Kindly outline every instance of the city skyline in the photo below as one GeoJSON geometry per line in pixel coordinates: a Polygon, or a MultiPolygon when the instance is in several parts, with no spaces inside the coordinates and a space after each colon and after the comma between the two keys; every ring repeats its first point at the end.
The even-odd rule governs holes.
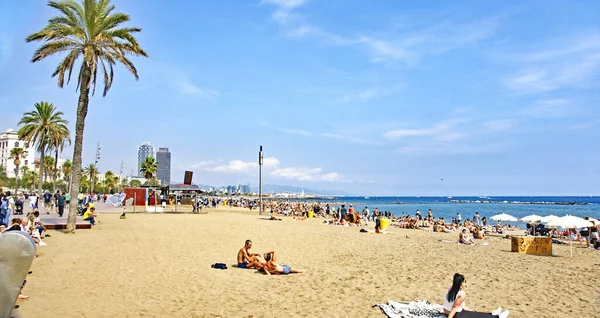
{"type": "MultiPolygon", "coordinates": [[[[597,109],[600,80],[600,24],[596,15],[600,3],[559,1],[553,3],[509,1],[489,5],[470,1],[421,3],[386,1],[373,5],[351,1],[340,7],[333,2],[268,0],[219,2],[146,3],[114,0],[118,9],[131,15],[133,25],[143,28],[138,39],[151,58],[134,60],[141,79],[136,81],[121,67],[116,69],[113,88],[107,98],[97,94],[91,98],[84,140],[83,166],[94,162],[96,142],[103,144],[100,169],[118,171],[123,158],[126,172],[137,168],[136,153],[129,151],[147,139],[158,145],[168,145],[171,152],[171,179],[178,183],[186,170],[194,171],[195,184],[258,184],[258,145],[265,146],[264,182],[322,189],[335,189],[365,195],[600,195],[600,170],[595,161],[600,151],[593,146],[600,135],[600,114],[597,109]],[[189,38],[203,38],[200,44],[189,38]]],[[[77,99],[74,87],[56,88],[56,79],[49,77],[56,67],[53,58],[34,65],[29,61],[37,45],[24,43],[25,36],[42,27],[54,12],[42,1],[0,3],[0,100],[4,112],[0,119],[0,127],[16,129],[22,114],[44,99],[55,104],[74,128],[77,99]]],[[[61,156],[72,157],[71,146],[61,156]]]]}

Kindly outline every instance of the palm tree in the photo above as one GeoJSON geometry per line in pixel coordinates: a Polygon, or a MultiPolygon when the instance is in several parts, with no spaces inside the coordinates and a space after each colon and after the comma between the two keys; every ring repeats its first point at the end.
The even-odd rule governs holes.
{"type": "Polygon", "coordinates": [[[156,162],[154,157],[150,156],[148,156],[142,164],[141,167],[141,172],[143,173],[148,182],[156,174],[157,170],[157,162],[156,162]]]}
{"type": "Polygon", "coordinates": [[[97,177],[98,173],[97,166],[96,168],[95,164],[90,164],[86,167],[85,167],[84,171],[89,178],[90,184],[90,194],[93,190],[94,186],[97,181],[97,177]]]}
{"type": "Polygon", "coordinates": [[[10,158],[12,158],[14,162],[15,168],[15,195],[18,191],[18,181],[19,167],[21,163],[21,158],[24,154],[24,149],[22,148],[17,148],[19,147],[11,149],[10,154],[10,158]]]}
{"type": "Polygon", "coordinates": [[[55,153],[54,161],[53,178],[53,189],[55,193],[56,187],[57,176],[60,172],[58,169],[58,156],[60,151],[61,153],[68,142],[69,146],[71,144],[70,133],[69,129],[65,125],[64,129],[59,129],[55,130],[53,134],[48,138],[50,138],[49,143],[52,149],[55,153]]]}
{"type": "Polygon", "coordinates": [[[141,184],[141,182],[140,181],[136,179],[132,179],[129,184],[131,188],[132,187],[135,188],[140,186],[141,184]]]}
{"type": "Polygon", "coordinates": [[[105,173],[103,182],[106,189],[109,193],[112,193],[117,181],[117,176],[110,170],[109,170],[105,173]]]}
{"type": "Polygon", "coordinates": [[[63,175],[64,178],[67,183],[67,191],[70,192],[71,181],[72,163],[70,160],[66,160],[61,167],[63,175]]]}
{"type": "MultiPolygon", "coordinates": [[[[62,88],[67,74],[67,85],[70,80],[73,68],[80,57],[82,61],[77,78],[77,87],[79,94],[73,156],[72,190],[71,197],[77,198],[81,177],[83,136],[86,116],[88,109],[90,89],[94,95],[98,70],[102,69],[104,84],[103,97],[107,94],[113,83],[113,66],[120,62],[138,80],[137,70],[133,64],[127,57],[131,55],[148,57],[147,53],[141,48],[133,34],[141,31],[140,28],[122,26],[131,19],[127,14],[113,12],[116,7],[107,0],[82,0],[80,4],[73,0],[49,1],[48,5],[60,12],[58,16],[52,18],[48,21],[48,25],[41,30],[28,36],[25,41],[44,41],[43,45],[37,49],[31,62],[37,62],[57,53],[68,53],[51,76],[58,76],[58,86],[62,88]]],[[[67,232],[74,232],[76,219],[75,213],[69,213],[67,232]]],[[[77,200],[72,200],[70,211],[76,211],[77,200]]]]}
{"type": "Polygon", "coordinates": [[[54,158],[50,157],[44,157],[43,164],[45,168],[44,179],[45,182],[46,180],[46,183],[49,176],[53,175],[55,162],[54,158]]]}
{"type": "Polygon", "coordinates": [[[56,110],[55,106],[47,102],[41,102],[34,104],[35,110],[24,114],[18,125],[22,126],[18,132],[18,137],[23,140],[37,144],[37,149],[40,153],[39,191],[39,193],[42,193],[44,174],[45,155],[49,146],[48,142],[50,137],[58,130],[68,130],[67,126],[68,122],[62,118],[63,113],[56,110]]]}

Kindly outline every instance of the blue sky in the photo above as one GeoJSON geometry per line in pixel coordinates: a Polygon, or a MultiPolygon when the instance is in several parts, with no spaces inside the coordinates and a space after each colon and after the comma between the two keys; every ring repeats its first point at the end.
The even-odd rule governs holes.
{"type": "MultiPolygon", "coordinates": [[[[168,146],[172,153],[172,180],[182,180],[184,169],[194,170],[194,182],[205,184],[258,183],[257,154],[259,143],[265,145],[265,182],[378,195],[600,195],[599,135],[600,69],[600,4],[596,1],[348,1],[294,0],[202,1],[114,0],[117,10],[131,15],[132,25],[144,28],[138,39],[151,58],[134,58],[141,79],[137,82],[120,66],[110,93],[103,99],[100,92],[91,99],[84,139],[84,164],[92,163],[97,141],[103,145],[100,169],[118,171],[123,158],[127,175],[136,167],[137,146],[149,140],[155,147],[168,146]]],[[[41,28],[54,12],[41,1],[0,1],[0,129],[15,128],[21,115],[39,101],[50,101],[62,110],[74,126],[77,95],[74,84],[59,89],[51,76],[59,57],[33,64],[28,61],[39,44],[25,44],[24,37],[41,28]]],[[[70,158],[71,148],[62,155],[70,158]]]]}

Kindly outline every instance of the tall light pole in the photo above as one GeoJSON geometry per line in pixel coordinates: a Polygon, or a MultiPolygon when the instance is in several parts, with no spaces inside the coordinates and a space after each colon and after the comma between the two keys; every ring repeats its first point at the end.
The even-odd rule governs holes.
{"type": "Polygon", "coordinates": [[[259,215],[262,215],[263,210],[262,193],[262,175],[263,155],[263,147],[264,146],[260,145],[259,156],[259,215]]]}
{"type": "MultiPolygon", "coordinates": [[[[97,167],[99,159],[100,159],[100,153],[101,147],[98,141],[97,146],[96,155],[94,163],[94,167],[97,171],[98,173],[98,167],[97,167]]],[[[94,190],[95,181],[93,178],[93,171],[90,171],[90,173],[91,189],[90,194],[92,194],[94,190]]]]}
{"type": "Polygon", "coordinates": [[[119,176],[118,181],[118,185],[117,190],[119,190],[119,194],[121,192],[120,189],[121,189],[122,181],[122,179],[121,181],[124,166],[124,162],[122,158],[121,162],[119,176]]]}

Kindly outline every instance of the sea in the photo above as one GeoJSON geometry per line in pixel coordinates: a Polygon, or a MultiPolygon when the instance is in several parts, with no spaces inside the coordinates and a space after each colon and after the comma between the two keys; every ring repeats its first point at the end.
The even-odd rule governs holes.
{"type": "MultiPolygon", "coordinates": [[[[463,221],[467,219],[472,219],[477,211],[481,217],[486,217],[491,224],[495,224],[489,217],[502,213],[506,213],[519,219],[532,214],[543,216],[552,215],[560,216],[571,215],[582,217],[588,216],[600,220],[600,196],[520,196],[468,197],[397,197],[375,196],[368,197],[349,196],[319,200],[323,202],[335,202],[336,207],[341,202],[347,204],[353,204],[355,210],[361,211],[366,206],[372,211],[375,207],[380,211],[388,211],[397,216],[414,215],[418,209],[422,215],[426,216],[430,208],[435,218],[442,217],[448,222],[460,212],[463,221]]],[[[524,228],[524,223],[517,222],[509,223],[524,228]]]]}

